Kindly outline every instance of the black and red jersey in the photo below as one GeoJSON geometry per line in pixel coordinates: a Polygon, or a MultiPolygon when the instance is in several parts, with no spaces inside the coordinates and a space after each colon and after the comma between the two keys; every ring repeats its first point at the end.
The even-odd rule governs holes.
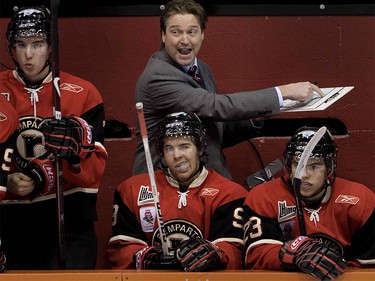
{"type": "MultiPolygon", "coordinates": [[[[340,178],[336,178],[333,186],[328,187],[322,202],[317,209],[310,209],[304,206],[303,212],[308,236],[325,243],[342,254],[353,266],[375,265],[375,195],[373,191],[364,185],[340,178]]],[[[278,257],[279,250],[285,241],[291,240],[300,235],[296,206],[295,197],[291,190],[281,177],[254,187],[249,193],[244,204],[244,242],[246,250],[245,261],[245,267],[252,269],[281,269],[281,263],[278,257]]]]}
{"type": "MultiPolygon", "coordinates": [[[[95,152],[87,159],[81,159],[80,164],[81,169],[79,173],[74,172],[68,161],[64,160],[62,166],[64,183],[63,186],[65,193],[70,194],[77,192],[89,194],[97,194],[99,186],[99,180],[104,172],[107,157],[107,153],[103,145],[104,139],[104,109],[102,97],[97,89],[92,83],[73,75],[60,71],[61,112],[62,110],[62,116],[77,116],[86,120],[93,128],[93,138],[95,141],[95,152]]],[[[9,148],[6,158],[11,159],[10,154],[17,155],[15,167],[9,163],[7,169],[14,169],[13,172],[18,171],[22,171],[30,159],[39,156],[44,153],[45,149],[43,144],[44,140],[43,134],[38,129],[40,124],[44,118],[53,117],[53,93],[52,74],[50,73],[38,87],[31,87],[26,85],[16,71],[9,70],[0,73],[0,94],[4,96],[13,106],[17,111],[19,118],[19,128],[15,147],[9,148]]],[[[40,197],[34,198],[28,196],[20,198],[8,192],[2,204],[32,203],[49,199],[56,197],[53,189],[51,193],[40,197]]]]}
{"type": "MultiPolygon", "coordinates": [[[[161,211],[168,243],[168,248],[172,252],[179,246],[181,242],[191,237],[199,236],[213,242],[225,252],[229,258],[228,269],[242,268],[243,262],[242,256],[243,242],[242,205],[247,192],[243,187],[223,177],[214,171],[203,169],[199,176],[189,187],[186,192],[181,192],[176,181],[165,175],[161,170],[154,172],[160,201],[161,211]]],[[[119,185],[115,192],[113,211],[112,235],[108,247],[108,255],[112,268],[123,269],[133,267],[133,254],[148,245],[160,244],[160,234],[158,229],[157,212],[153,199],[152,191],[148,174],[140,174],[127,179],[119,185]]]]}

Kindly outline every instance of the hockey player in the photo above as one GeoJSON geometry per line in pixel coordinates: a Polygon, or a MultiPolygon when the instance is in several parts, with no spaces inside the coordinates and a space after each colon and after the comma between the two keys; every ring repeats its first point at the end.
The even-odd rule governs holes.
{"type": "Polygon", "coordinates": [[[310,139],[314,136],[319,128],[302,127],[298,130],[286,146],[283,159],[285,170],[284,176],[257,186],[249,192],[244,204],[244,242],[246,250],[245,261],[245,266],[250,269],[300,270],[322,280],[332,280],[344,272],[347,266],[363,267],[369,265],[374,265],[375,257],[375,195],[373,191],[361,184],[336,177],[337,147],[329,131],[326,132],[315,147],[309,158],[301,180],[300,196],[302,203],[307,235],[301,237],[298,220],[295,196],[293,190],[292,183],[300,157],[310,139]]]}
{"type": "Polygon", "coordinates": [[[15,146],[10,149],[6,159],[13,159],[8,165],[12,169],[7,180],[7,195],[1,203],[1,224],[0,229],[4,250],[7,255],[7,265],[9,269],[58,269],[58,233],[56,207],[56,183],[58,179],[54,155],[59,154],[62,160],[62,186],[64,194],[66,269],[94,269],[96,264],[96,250],[97,244],[94,223],[96,216],[96,201],[100,178],[103,174],[107,158],[107,154],[102,144],[104,139],[104,131],[103,127],[104,111],[103,101],[99,92],[92,83],[65,72],[60,72],[60,83],[62,120],[54,120],[53,115],[53,87],[50,58],[51,54],[51,16],[49,10],[43,6],[20,8],[14,13],[8,25],[6,34],[9,52],[17,69],[0,72],[0,92],[5,93],[19,115],[19,128],[15,146]]]}
{"type": "Polygon", "coordinates": [[[231,269],[243,268],[242,252],[243,248],[242,239],[243,235],[242,214],[242,205],[247,192],[243,187],[227,179],[210,169],[205,169],[203,160],[206,143],[205,129],[196,115],[182,112],[178,112],[166,116],[159,125],[156,137],[156,148],[162,161],[164,168],[155,172],[155,179],[159,195],[161,210],[171,261],[164,257],[160,246],[161,241],[156,220],[156,210],[153,200],[149,174],[141,174],[131,177],[120,184],[115,192],[113,211],[113,231],[107,248],[110,264],[113,269],[127,269],[131,268],[144,269],[184,269],[188,271],[207,271],[226,268],[231,269]]]}

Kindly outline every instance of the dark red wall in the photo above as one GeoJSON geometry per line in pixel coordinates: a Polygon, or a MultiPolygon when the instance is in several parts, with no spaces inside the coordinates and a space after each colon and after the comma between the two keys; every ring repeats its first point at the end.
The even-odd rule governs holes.
{"type": "MultiPolygon", "coordinates": [[[[274,118],[337,118],[347,126],[348,134],[336,137],[339,150],[338,176],[361,182],[375,190],[374,170],[375,158],[374,150],[375,142],[374,88],[375,76],[375,18],[371,16],[275,16],[271,17],[263,16],[252,17],[210,16],[204,42],[199,57],[209,63],[215,75],[221,92],[228,93],[244,90],[252,90],[299,81],[318,81],[320,87],[344,86],[355,86],[354,90],[323,112],[295,113],[284,114],[274,118]]],[[[160,47],[159,17],[91,17],[89,18],[63,18],[59,20],[60,52],[60,64],[62,69],[90,80],[99,88],[104,99],[107,119],[117,119],[135,127],[134,92],[135,84],[150,55],[160,47]]],[[[105,247],[110,233],[113,189],[123,180],[131,175],[135,145],[134,139],[129,141],[108,139],[105,144],[109,154],[109,158],[106,173],[103,179],[98,202],[99,219],[97,225],[99,240],[98,268],[104,268],[105,247]]],[[[244,185],[247,176],[259,170],[261,166],[252,147],[246,142],[226,151],[229,164],[235,180],[244,185]]],[[[287,138],[269,137],[253,140],[265,163],[281,157],[287,138]]],[[[6,52],[5,43],[1,38],[0,55],[0,63],[13,66],[6,52]]],[[[4,34],[8,19],[1,18],[0,23],[0,34],[4,34]]]]}

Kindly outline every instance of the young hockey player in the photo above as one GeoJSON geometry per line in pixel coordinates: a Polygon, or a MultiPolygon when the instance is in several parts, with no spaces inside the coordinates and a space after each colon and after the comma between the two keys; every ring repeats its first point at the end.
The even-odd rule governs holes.
{"type": "Polygon", "coordinates": [[[140,269],[163,269],[167,268],[184,269],[188,271],[207,271],[226,268],[231,269],[243,268],[242,252],[243,248],[242,239],[243,235],[242,214],[243,201],[246,195],[246,190],[241,186],[227,179],[210,169],[205,168],[203,159],[206,142],[205,129],[196,115],[183,112],[168,114],[159,125],[156,138],[156,146],[164,168],[155,172],[155,180],[160,201],[159,205],[165,231],[167,247],[170,255],[166,256],[161,247],[161,242],[156,217],[159,210],[155,207],[149,174],[145,173],[131,177],[120,184],[115,192],[113,211],[113,231],[107,248],[109,260],[112,268],[117,269],[135,268],[140,269]]]}
{"type": "Polygon", "coordinates": [[[9,52],[17,69],[0,72],[0,92],[5,93],[17,112],[20,126],[15,139],[15,145],[9,149],[5,159],[12,159],[13,166],[7,179],[7,193],[1,204],[1,223],[0,228],[3,249],[7,256],[7,269],[54,269],[61,268],[60,258],[66,259],[66,269],[94,269],[96,264],[96,250],[97,244],[94,223],[96,216],[96,201],[100,178],[103,174],[107,158],[107,154],[102,144],[104,140],[104,131],[103,127],[104,113],[103,101],[96,87],[90,82],[62,71],[60,73],[60,85],[62,120],[55,120],[53,109],[54,105],[51,63],[51,13],[45,6],[22,7],[15,11],[8,25],[6,34],[9,52]],[[60,231],[56,209],[56,184],[59,180],[64,193],[64,231],[60,231]],[[62,176],[56,169],[56,154],[61,158],[62,176]],[[60,248],[59,237],[62,241],[60,248]]]}
{"type": "Polygon", "coordinates": [[[245,266],[249,269],[299,270],[308,273],[321,280],[332,280],[344,272],[347,265],[359,267],[374,265],[375,257],[375,195],[373,191],[361,184],[336,177],[337,147],[328,129],[321,138],[310,155],[301,179],[300,196],[302,203],[306,231],[306,235],[301,235],[298,219],[296,200],[292,183],[300,157],[309,141],[315,135],[319,128],[304,127],[296,131],[286,147],[283,159],[285,170],[284,176],[257,186],[249,192],[244,204],[244,242],[246,250],[245,261],[245,266]]]}

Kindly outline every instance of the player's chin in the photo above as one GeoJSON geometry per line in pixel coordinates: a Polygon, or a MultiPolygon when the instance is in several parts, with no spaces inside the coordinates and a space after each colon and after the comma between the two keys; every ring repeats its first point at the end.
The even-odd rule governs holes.
{"type": "Polygon", "coordinates": [[[310,188],[303,190],[301,188],[300,192],[302,197],[309,198],[309,197],[314,195],[315,191],[314,189],[310,188]]]}
{"type": "Polygon", "coordinates": [[[180,182],[184,182],[190,179],[192,175],[191,172],[187,172],[183,173],[175,173],[175,176],[174,176],[176,180],[180,182]]]}

